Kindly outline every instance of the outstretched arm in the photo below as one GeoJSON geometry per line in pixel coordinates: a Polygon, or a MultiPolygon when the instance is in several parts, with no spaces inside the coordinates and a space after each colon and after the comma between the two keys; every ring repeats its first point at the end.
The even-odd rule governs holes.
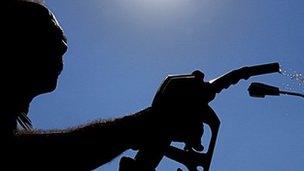
{"type": "Polygon", "coordinates": [[[45,168],[55,170],[91,170],[100,166],[103,164],[108,162],[126,150],[137,146],[145,140],[145,135],[143,130],[147,130],[144,115],[150,115],[152,109],[148,108],[133,115],[127,116],[110,121],[97,121],[82,127],[54,132],[21,132],[16,134],[9,146],[12,153],[8,156],[20,156],[15,158],[12,160],[19,164],[14,166],[19,167],[33,169],[39,169],[44,170],[45,168]]]}

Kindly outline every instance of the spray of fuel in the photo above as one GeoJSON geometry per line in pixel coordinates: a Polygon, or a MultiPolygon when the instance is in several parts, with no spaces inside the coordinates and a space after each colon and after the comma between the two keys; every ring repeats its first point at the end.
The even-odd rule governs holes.
{"type": "Polygon", "coordinates": [[[281,74],[291,80],[292,81],[288,81],[284,86],[285,89],[290,90],[299,90],[303,92],[304,92],[304,74],[300,72],[294,70],[282,68],[281,66],[280,70],[281,74]]]}

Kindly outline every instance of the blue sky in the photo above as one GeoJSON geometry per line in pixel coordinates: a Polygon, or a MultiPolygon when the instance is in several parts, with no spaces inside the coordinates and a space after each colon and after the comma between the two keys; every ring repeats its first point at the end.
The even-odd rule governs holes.
{"type": "MultiPolygon", "coordinates": [[[[44,0],[49,8],[54,12],[65,31],[69,41],[69,49],[64,58],[65,66],[56,91],[35,98],[31,105],[30,116],[35,128],[44,129],[66,128],[97,119],[118,117],[136,112],[150,105],[157,89],[164,78],[169,74],[181,74],[190,73],[196,69],[202,70],[206,76],[206,80],[210,80],[233,69],[244,66],[272,62],[279,62],[283,68],[289,72],[304,72],[304,45],[304,1],[298,0],[224,0],[220,1],[214,0],[90,0],[86,1],[76,0],[44,0]]],[[[210,104],[217,113],[222,122],[211,168],[212,171],[232,170],[237,171],[274,170],[279,171],[294,170],[302,170],[304,157],[304,130],[303,99],[289,96],[275,97],[268,97],[264,99],[255,99],[248,96],[247,88],[251,82],[258,81],[277,86],[284,90],[291,90],[304,93],[304,87],[293,80],[279,74],[272,74],[257,77],[244,81],[224,91],[210,104]]],[[[161,171],[172,170],[182,166],[165,158],[157,169],[161,171]]],[[[119,158],[96,170],[117,170],[119,158]]],[[[123,155],[134,155],[129,150],[123,155]]]]}

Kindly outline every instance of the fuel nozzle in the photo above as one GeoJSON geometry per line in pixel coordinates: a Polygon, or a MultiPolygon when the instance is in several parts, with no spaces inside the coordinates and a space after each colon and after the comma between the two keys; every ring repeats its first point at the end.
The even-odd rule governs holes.
{"type": "Polygon", "coordinates": [[[253,97],[263,98],[267,95],[274,96],[279,96],[280,94],[289,95],[295,96],[302,97],[304,98],[304,94],[293,92],[286,91],[282,91],[277,87],[272,86],[265,84],[256,82],[252,82],[248,89],[248,91],[250,96],[253,97]]]}

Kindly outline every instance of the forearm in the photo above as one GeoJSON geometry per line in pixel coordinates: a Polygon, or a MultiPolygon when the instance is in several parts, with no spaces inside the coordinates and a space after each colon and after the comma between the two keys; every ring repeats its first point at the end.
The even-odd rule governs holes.
{"type": "MultiPolygon", "coordinates": [[[[74,168],[78,170],[88,170],[93,169],[109,161],[126,150],[141,143],[140,141],[144,138],[141,132],[146,126],[141,116],[151,112],[147,109],[136,114],[117,119],[110,121],[99,121],[86,125],[85,126],[59,132],[47,133],[34,132],[32,133],[21,133],[16,135],[16,149],[18,153],[29,154],[30,156],[30,161],[37,163],[38,160],[41,165],[53,166],[56,167],[69,169],[74,168]]],[[[26,164],[31,165],[31,163],[27,163],[26,164]]]]}

